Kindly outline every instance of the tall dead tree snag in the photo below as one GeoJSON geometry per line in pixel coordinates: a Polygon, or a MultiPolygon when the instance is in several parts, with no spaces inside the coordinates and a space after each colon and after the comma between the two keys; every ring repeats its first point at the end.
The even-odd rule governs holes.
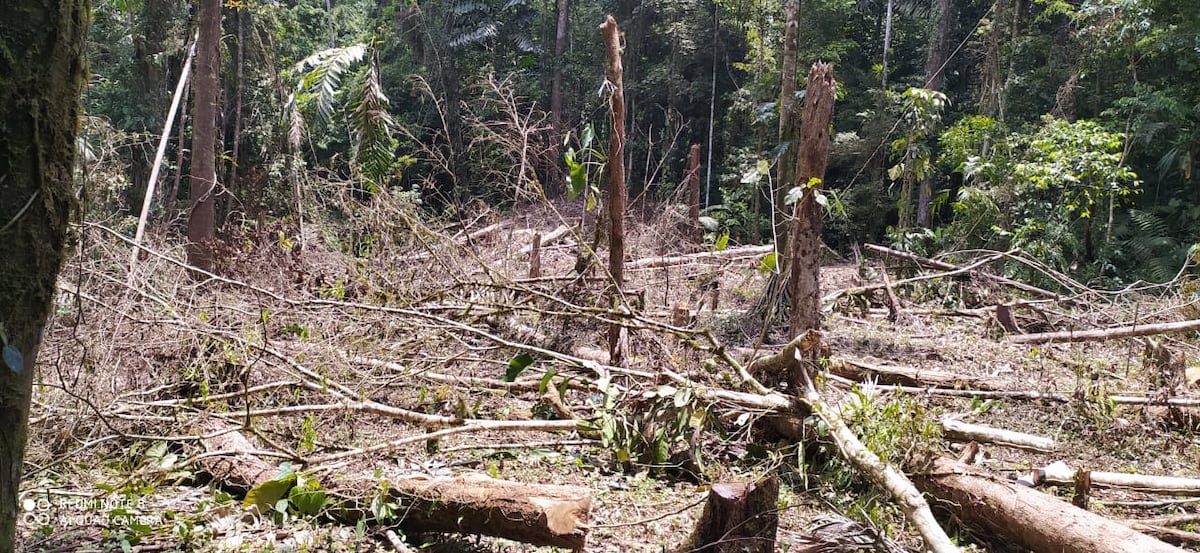
{"type": "Polygon", "coordinates": [[[196,65],[194,81],[194,104],[191,175],[189,180],[191,204],[188,223],[188,245],[187,252],[189,264],[209,271],[213,270],[212,242],[215,232],[216,136],[217,106],[219,99],[219,84],[218,77],[220,65],[219,45],[221,34],[221,16],[222,2],[218,0],[201,0],[198,9],[199,31],[196,47],[196,65]]]}
{"type": "MultiPolygon", "coordinates": [[[[625,107],[619,30],[615,20],[610,14],[600,27],[607,55],[606,79],[610,87],[610,113],[611,131],[608,153],[610,240],[609,259],[609,271],[613,280],[614,305],[620,296],[623,279],[624,251],[624,224],[626,192],[624,154],[625,132],[625,107]]],[[[619,363],[622,356],[621,343],[622,325],[614,323],[609,328],[609,345],[610,359],[613,364],[619,363]]]]}
{"type": "Polygon", "coordinates": [[[796,185],[804,190],[794,207],[788,259],[790,300],[790,336],[796,337],[806,330],[820,329],[819,257],[821,248],[822,209],[816,199],[822,188],[830,147],[830,131],[836,88],[832,65],[827,63],[815,63],[810,70],[806,92],[796,173],[796,185]]]}

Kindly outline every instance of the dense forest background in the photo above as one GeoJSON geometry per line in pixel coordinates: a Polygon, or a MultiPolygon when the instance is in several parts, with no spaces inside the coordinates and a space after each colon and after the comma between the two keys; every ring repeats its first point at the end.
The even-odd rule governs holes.
{"type": "MultiPolygon", "coordinates": [[[[773,0],[601,2],[514,0],[442,0],[399,2],[357,0],[226,1],[222,11],[215,230],[223,238],[276,223],[289,240],[301,239],[303,217],[337,221],[359,230],[339,235],[342,251],[364,255],[392,240],[376,204],[414,210],[426,217],[455,219],[480,207],[567,196],[571,167],[594,188],[599,176],[607,124],[602,47],[596,25],[610,12],[623,24],[628,138],[625,167],[634,205],[682,205],[688,147],[701,144],[702,203],[707,214],[738,243],[770,243],[773,204],[788,177],[776,171],[796,132],[779,122],[781,89],[804,91],[781,82],[789,15],[799,24],[795,49],[799,80],[815,60],[833,62],[839,89],[827,187],[833,199],[825,242],[845,252],[857,241],[881,241],[919,253],[972,248],[1019,249],[1054,267],[1099,284],[1170,279],[1200,236],[1200,192],[1196,174],[1200,142],[1200,15],[1184,0],[997,0],[993,1],[803,0],[790,6],[773,0]]],[[[86,93],[85,140],[93,214],[122,218],[130,229],[141,205],[157,143],[194,30],[195,8],[186,1],[99,0],[95,5],[89,48],[93,79],[86,93]]],[[[151,220],[181,232],[188,202],[188,158],[173,138],[151,220]]],[[[184,116],[170,133],[187,136],[191,120],[184,116]]]]}

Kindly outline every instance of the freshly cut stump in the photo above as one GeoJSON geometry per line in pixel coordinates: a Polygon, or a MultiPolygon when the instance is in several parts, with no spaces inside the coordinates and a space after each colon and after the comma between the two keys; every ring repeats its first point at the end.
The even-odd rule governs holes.
{"type": "Polygon", "coordinates": [[[692,535],[677,551],[681,553],[687,551],[702,553],[774,553],[778,523],[777,502],[779,486],[777,476],[772,476],[758,482],[736,483],[720,483],[712,485],[704,509],[692,535]]]}

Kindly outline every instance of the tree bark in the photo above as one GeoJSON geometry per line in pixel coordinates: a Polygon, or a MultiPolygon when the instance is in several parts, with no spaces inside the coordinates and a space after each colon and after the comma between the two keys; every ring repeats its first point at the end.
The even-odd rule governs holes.
{"type": "Polygon", "coordinates": [[[67,224],[77,209],[73,175],[80,108],[79,96],[85,81],[83,47],[90,15],[86,0],[23,0],[6,3],[0,11],[0,86],[0,238],[0,256],[6,269],[0,272],[0,408],[0,553],[13,552],[29,412],[35,361],[54,294],[56,278],[67,251],[67,224]]]}
{"type": "Polygon", "coordinates": [[[700,202],[700,181],[699,174],[700,144],[692,144],[690,148],[688,182],[689,231],[698,243],[702,233],[699,224],[700,202]]]}
{"type": "MultiPolygon", "coordinates": [[[[612,86],[610,101],[610,114],[611,130],[608,153],[610,246],[609,251],[609,271],[613,280],[614,298],[620,297],[623,280],[624,256],[624,226],[626,195],[624,152],[625,140],[625,107],[619,30],[615,19],[610,15],[600,27],[607,53],[606,77],[612,86]]],[[[619,364],[623,354],[620,347],[622,326],[614,323],[609,327],[609,349],[611,364],[619,364]]]]}
{"type": "MultiPolygon", "coordinates": [[[[387,501],[400,504],[398,527],[411,532],[451,532],[494,536],[540,546],[548,546],[582,551],[586,545],[592,497],[591,490],[582,487],[545,484],[531,484],[495,479],[479,474],[467,474],[455,477],[402,476],[386,479],[387,501]]],[[[335,516],[344,523],[352,523],[370,514],[360,511],[367,498],[379,493],[380,483],[377,478],[367,476],[350,482],[359,498],[340,511],[335,507],[335,516]]]]}
{"type": "Polygon", "coordinates": [[[191,171],[189,181],[191,205],[188,224],[188,264],[207,271],[213,270],[212,242],[215,232],[216,138],[216,118],[219,89],[218,74],[220,64],[219,47],[221,27],[221,0],[200,0],[198,13],[199,37],[197,41],[196,70],[194,81],[194,105],[191,171]]]}
{"type": "Polygon", "coordinates": [[[569,28],[569,18],[570,0],[556,0],[556,21],[553,58],[551,59],[552,71],[550,97],[550,110],[553,154],[551,155],[553,180],[547,188],[547,194],[557,198],[565,191],[561,166],[561,151],[563,140],[564,85],[565,75],[565,58],[569,28]]]}
{"type": "MultiPolygon", "coordinates": [[[[948,56],[949,37],[951,26],[956,17],[954,4],[952,0],[936,0],[935,9],[935,22],[928,45],[925,69],[925,89],[936,91],[941,91],[944,75],[943,68],[948,56]]],[[[927,171],[921,181],[918,197],[918,204],[917,225],[926,228],[930,225],[931,215],[930,211],[933,189],[933,178],[932,171],[927,171]]]]}
{"type": "Polygon", "coordinates": [[[774,198],[773,215],[775,240],[777,259],[786,258],[790,215],[785,206],[785,198],[788,191],[794,186],[795,158],[799,145],[796,140],[796,102],[795,98],[799,31],[799,16],[800,0],[788,0],[785,6],[785,17],[786,21],[781,71],[780,108],[780,118],[777,138],[780,143],[789,143],[787,148],[777,163],[777,174],[775,188],[772,192],[774,198]]]}
{"type": "Polygon", "coordinates": [[[950,459],[935,457],[928,461],[927,469],[913,476],[914,483],[925,493],[938,498],[937,504],[947,509],[969,526],[981,528],[1007,541],[1035,551],[1052,551],[1058,553],[1123,553],[1127,552],[1152,553],[1177,553],[1181,550],[1133,530],[1119,523],[1079,508],[1036,490],[1013,484],[967,465],[950,459]]]}
{"type": "Polygon", "coordinates": [[[790,336],[795,337],[807,330],[820,328],[819,260],[821,243],[822,211],[814,196],[821,190],[830,148],[830,129],[835,99],[836,85],[831,64],[817,63],[812,66],[808,79],[796,175],[797,186],[805,187],[803,195],[794,207],[791,234],[788,287],[791,292],[790,315],[790,336]],[[818,179],[817,183],[809,189],[808,184],[811,179],[818,179]]]}
{"type": "Polygon", "coordinates": [[[718,483],[711,486],[703,511],[695,526],[695,530],[689,539],[675,551],[682,553],[774,553],[778,524],[778,477],[771,476],[758,482],[734,483],[718,483]]]}

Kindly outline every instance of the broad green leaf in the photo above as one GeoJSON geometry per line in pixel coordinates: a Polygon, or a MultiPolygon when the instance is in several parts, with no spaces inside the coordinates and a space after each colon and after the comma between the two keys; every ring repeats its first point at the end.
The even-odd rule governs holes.
{"type": "Polygon", "coordinates": [[[259,512],[264,513],[270,512],[278,501],[285,496],[294,485],[297,477],[295,473],[288,473],[280,477],[267,481],[251,489],[243,502],[243,507],[249,507],[255,505],[259,506],[259,512]]]}
{"type": "Polygon", "coordinates": [[[777,253],[774,252],[769,253],[760,260],[758,267],[759,272],[764,273],[774,272],[777,267],[777,253]]]}
{"type": "Polygon", "coordinates": [[[305,479],[304,484],[295,486],[290,490],[288,498],[297,511],[310,516],[318,514],[325,505],[327,500],[326,494],[317,480],[313,479],[305,479]]]}
{"type": "Polygon", "coordinates": [[[766,177],[770,172],[770,163],[765,159],[760,159],[758,162],[756,167],[759,174],[766,177]]]}
{"type": "Polygon", "coordinates": [[[527,352],[521,352],[508,361],[506,373],[502,379],[506,382],[512,382],[534,362],[534,358],[527,352]]]}
{"type": "Polygon", "coordinates": [[[728,245],[730,238],[730,234],[728,229],[718,237],[715,242],[713,247],[714,251],[722,251],[726,249],[728,245]]]}

